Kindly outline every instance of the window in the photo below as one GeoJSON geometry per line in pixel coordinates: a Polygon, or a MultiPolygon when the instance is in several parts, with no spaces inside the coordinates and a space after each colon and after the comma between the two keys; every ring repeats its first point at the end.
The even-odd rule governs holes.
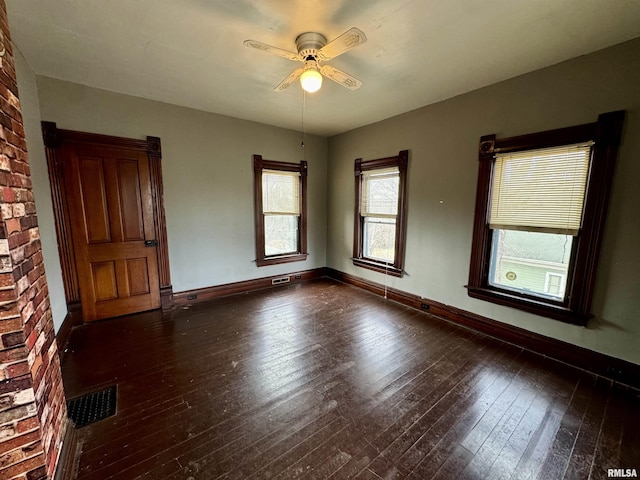
{"type": "Polygon", "coordinates": [[[307,259],[306,244],[306,188],[307,162],[303,161],[298,164],[265,160],[259,155],[254,155],[256,252],[258,266],[262,266],[303,260],[307,259]]]}
{"type": "Polygon", "coordinates": [[[355,160],[355,186],[356,198],[354,236],[354,254],[353,261],[355,265],[399,277],[403,275],[403,268],[406,222],[406,184],[408,157],[408,151],[401,151],[398,156],[367,161],[355,160]]]}
{"type": "Polygon", "coordinates": [[[495,135],[483,136],[480,143],[480,162],[468,292],[470,296],[576,324],[585,324],[589,316],[598,255],[615,160],[625,112],[603,113],[595,123],[498,140],[495,135]]]}
{"type": "Polygon", "coordinates": [[[546,293],[555,296],[560,297],[564,297],[564,283],[565,275],[561,274],[546,272],[545,285],[544,289],[546,293]]]}

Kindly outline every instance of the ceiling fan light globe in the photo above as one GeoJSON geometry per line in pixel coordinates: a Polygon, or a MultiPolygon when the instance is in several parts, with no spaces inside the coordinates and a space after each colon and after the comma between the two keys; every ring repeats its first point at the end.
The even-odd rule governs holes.
{"type": "Polygon", "coordinates": [[[318,70],[314,69],[306,69],[302,74],[300,78],[301,85],[303,89],[307,92],[311,93],[315,92],[321,88],[322,82],[322,76],[318,70]]]}

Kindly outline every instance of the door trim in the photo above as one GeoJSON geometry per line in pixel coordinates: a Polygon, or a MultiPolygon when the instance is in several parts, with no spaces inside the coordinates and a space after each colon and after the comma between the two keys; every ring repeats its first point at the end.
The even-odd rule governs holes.
{"type": "Polygon", "coordinates": [[[161,141],[159,137],[147,136],[146,140],[133,139],[61,129],[58,129],[55,122],[43,121],[41,123],[49,174],[56,232],[66,301],[69,306],[80,303],[79,283],[71,232],[67,193],[64,184],[62,165],[58,152],[62,144],[74,143],[95,144],[128,149],[146,153],[149,162],[155,237],[158,242],[157,250],[161,303],[162,310],[167,310],[173,307],[173,293],[170,276],[166,223],[163,199],[163,188],[161,162],[162,158],[161,141]]]}

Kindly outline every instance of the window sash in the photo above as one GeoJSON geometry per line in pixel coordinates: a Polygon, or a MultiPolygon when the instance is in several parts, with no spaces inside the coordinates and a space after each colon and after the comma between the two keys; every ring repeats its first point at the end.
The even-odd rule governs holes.
{"type": "Polygon", "coordinates": [[[262,206],[264,214],[283,214],[300,215],[300,172],[294,172],[280,171],[264,169],[262,172],[262,206]]]}
{"type": "Polygon", "coordinates": [[[581,226],[585,194],[593,142],[584,143],[551,148],[522,151],[496,155],[493,170],[489,224],[491,229],[511,229],[577,235],[581,226]]]}
{"type": "Polygon", "coordinates": [[[265,257],[269,257],[295,254],[300,252],[300,243],[299,228],[300,216],[289,214],[264,214],[264,241],[265,257]]]}
{"type": "Polygon", "coordinates": [[[391,218],[396,218],[398,213],[399,199],[399,189],[400,177],[398,167],[391,167],[365,171],[362,174],[362,190],[360,208],[360,214],[365,217],[373,216],[391,218]]]}
{"type": "Polygon", "coordinates": [[[368,216],[363,218],[362,226],[363,230],[363,246],[362,244],[363,257],[393,265],[395,259],[397,232],[397,223],[396,218],[390,218],[386,216],[368,216]],[[390,253],[385,257],[384,252],[390,253]]]}

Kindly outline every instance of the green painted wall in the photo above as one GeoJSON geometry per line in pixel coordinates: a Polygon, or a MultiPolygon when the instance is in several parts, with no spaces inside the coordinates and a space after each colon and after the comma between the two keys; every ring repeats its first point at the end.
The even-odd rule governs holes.
{"type": "Polygon", "coordinates": [[[339,270],[539,333],[640,364],[640,221],[636,211],[640,203],[640,95],[640,38],[632,41],[562,63],[330,138],[328,178],[328,266],[339,270]],[[464,284],[468,281],[478,165],[477,149],[480,136],[495,133],[501,138],[596,121],[598,114],[626,108],[627,116],[614,181],[592,309],[595,317],[585,329],[468,297],[464,284]],[[405,267],[408,274],[401,278],[390,277],[353,266],[350,256],[353,234],[353,162],[357,157],[366,160],[389,156],[409,148],[408,215],[405,267]]]}

